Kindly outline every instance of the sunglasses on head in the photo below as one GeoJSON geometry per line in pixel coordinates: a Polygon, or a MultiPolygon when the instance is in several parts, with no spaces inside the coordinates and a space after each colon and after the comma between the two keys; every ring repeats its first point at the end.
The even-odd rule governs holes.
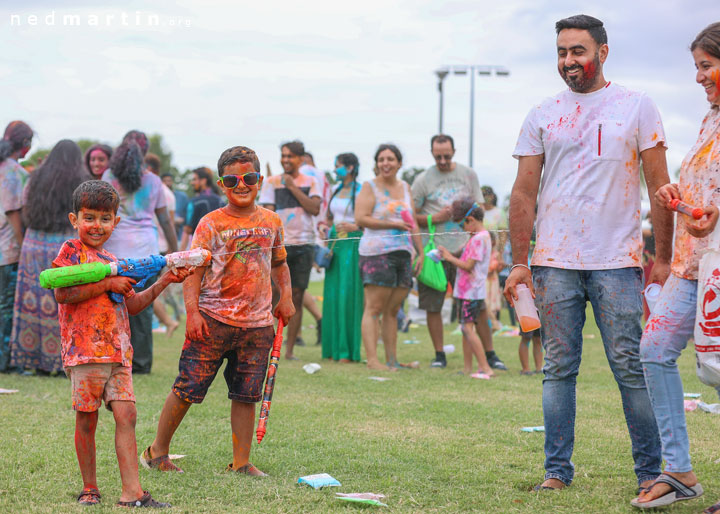
{"type": "Polygon", "coordinates": [[[260,173],[256,172],[251,172],[241,175],[225,175],[220,178],[223,186],[229,189],[237,187],[241,180],[246,186],[253,186],[258,184],[260,177],[260,173]]]}

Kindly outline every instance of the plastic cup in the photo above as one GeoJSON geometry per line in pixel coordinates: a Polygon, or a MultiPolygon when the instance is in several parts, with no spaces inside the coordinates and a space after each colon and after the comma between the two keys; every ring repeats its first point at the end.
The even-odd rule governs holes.
{"type": "Polygon", "coordinates": [[[517,284],[516,289],[517,298],[514,302],[514,306],[520,325],[522,331],[526,333],[541,327],[537,309],[529,289],[525,284],[517,284]]]}
{"type": "Polygon", "coordinates": [[[652,314],[653,311],[659,296],[662,289],[662,285],[655,283],[651,283],[645,288],[644,293],[645,299],[649,309],[652,314]]]}

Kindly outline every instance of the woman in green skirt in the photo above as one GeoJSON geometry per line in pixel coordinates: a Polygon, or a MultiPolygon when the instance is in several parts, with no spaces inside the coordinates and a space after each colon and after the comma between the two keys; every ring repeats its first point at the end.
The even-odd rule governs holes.
{"type": "Polygon", "coordinates": [[[363,287],[360,277],[358,261],[358,249],[359,239],[362,233],[354,218],[355,198],[360,189],[357,179],[359,164],[357,156],[351,152],[336,156],[335,171],[339,182],[330,199],[328,210],[328,248],[332,250],[333,255],[330,265],[325,272],[323,307],[322,357],[342,362],[359,362],[361,358],[361,324],[363,309],[363,287]]]}

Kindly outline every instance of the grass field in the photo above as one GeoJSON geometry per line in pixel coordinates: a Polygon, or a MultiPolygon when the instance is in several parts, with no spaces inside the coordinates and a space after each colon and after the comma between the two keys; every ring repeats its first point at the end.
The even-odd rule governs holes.
{"type": "MultiPolygon", "coordinates": [[[[174,503],[173,512],[347,512],[370,509],[334,500],[335,491],[384,493],[391,512],[630,512],[635,490],[629,439],[622,414],[620,397],[605,358],[599,334],[589,314],[578,392],[578,412],[575,454],[576,476],[573,486],[561,492],[532,493],[528,490],[543,477],[543,433],[521,433],[522,426],[542,425],[540,376],[519,376],[517,337],[495,339],[496,350],[511,369],[488,382],[456,375],[462,366],[461,339],[446,328],[446,343],[454,343],[459,350],[448,356],[448,369],[432,370],[427,367],[433,355],[426,328],[413,326],[409,335],[399,334],[400,361],[420,360],[422,368],[391,373],[368,372],[362,364],[344,365],[320,361],[319,346],[296,348],[300,362],[281,361],[268,430],[262,445],[253,447],[252,462],[271,476],[258,480],[223,473],[231,459],[229,409],[224,380],[219,376],[204,403],[192,408],[176,435],[171,452],[188,455],[179,462],[186,474],[163,474],[140,469],[141,483],[158,499],[174,503]],[[327,472],[342,482],[342,487],[316,491],[296,484],[299,476],[327,472]],[[319,362],[323,368],[313,376],[305,373],[301,366],[308,362],[319,362]],[[387,375],[391,380],[377,383],[368,376],[387,375]],[[421,340],[421,344],[403,345],[408,336],[421,340]]],[[[16,395],[0,395],[0,512],[86,512],[73,503],[82,485],[73,446],[74,415],[70,408],[69,382],[65,379],[0,375],[0,387],[20,389],[16,395]]],[[[153,439],[160,410],[175,377],[183,335],[179,331],[170,341],[163,335],[156,335],[153,374],[135,378],[138,413],[137,439],[140,450],[153,439]]],[[[707,494],[701,499],[670,507],[672,512],[699,512],[720,497],[719,448],[720,417],[698,411],[687,414],[694,465],[707,494]]],[[[120,483],[113,443],[114,426],[111,413],[102,409],[98,429],[98,484],[104,496],[102,506],[92,508],[93,512],[111,511],[120,494],[120,483]]],[[[707,403],[717,402],[714,391],[700,384],[695,376],[693,353],[687,350],[680,361],[686,391],[701,392],[707,403]]],[[[315,343],[314,329],[305,328],[305,340],[315,343]]],[[[312,323],[306,312],[305,325],[312,323]]]]}

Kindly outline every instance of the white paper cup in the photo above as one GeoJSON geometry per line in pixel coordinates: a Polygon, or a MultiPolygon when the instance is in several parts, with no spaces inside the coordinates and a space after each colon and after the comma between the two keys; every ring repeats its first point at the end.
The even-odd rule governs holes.
{"type": "Polygon", "coordinates": [[[659,296],[662,289],[662,285],[655,283],[651,283],[645,288],[644,293],[645,299],[649,309],[652,314],[653,311],[659,296]]]}

